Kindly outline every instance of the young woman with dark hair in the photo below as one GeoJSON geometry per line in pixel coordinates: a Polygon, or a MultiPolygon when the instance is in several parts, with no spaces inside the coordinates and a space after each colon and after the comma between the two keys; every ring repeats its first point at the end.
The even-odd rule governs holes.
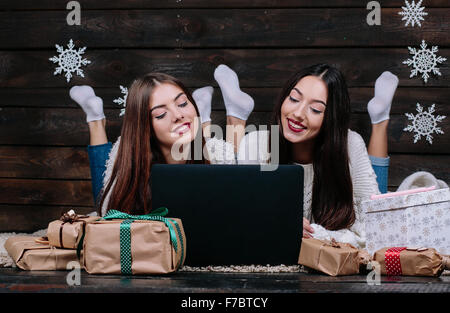
{"type": "MultiPolygon", "coordinates": [[[[115,209],[132,214],[145,214],[151,212],[151,197],[150,179],[152,165],[159,163],[173,164],[177,163],[224,164],[232,164],[236,163],[233,145],[222,140],[205,137],[200,129],[200,113],[196,101],[202,106],[211,106],[212,86],[196,90],[194,98],[178,79],[162,73],[150,73],[135,80],[129,88],[121,134],[113,146],[107,139],[105,127],[106,121],[103,111],[103,100],[96,96],[92,88],[88,86],[75,86],[70,91],[70,97],[81,106],[87,115],[90,134],[90,144],[88,148],[92,179],[93,193],[99,215],[104,216],[109,209],[115,209]],[[201,147],[195,146],[195,142],[201,142],[201,147]]],[[[227,120],[230,125],[245,126],[245,121],[253,106],[253,99],[241,92],[237,85],[229,89],[234,93],[226,100],[227,120]],[[229,113],[238,102],[239,112],[235,114],[229,113]]],[[[209,126],[209,115],[202,111],[203,128],[209,126]]],[[[223,79],[228,80],[221,71],[216,71],[219,85],[223,79]]]]}
{"type": "Polygon", "coordinates": [[[382,192],[387,192],[387,172],[389,161],[387,154],[387,126],[392,98],[398,83],[397,77],[386,71],[376,81],[376,97],[370,101],[368,107],[372,120],[372,136],[369,146],[369,153],[375,154],[369,157],[365,144],[360,135],[349,129],[351,112],[350,101],[345,80],[341,72],[334,67],[324,64],[319,64],[301,70],[293,75],[287,82],[281,92],[274,108],[272,125],[279,125],[279,147],[270,147],[270,131],[251,132],[242,139],[238,154],[238,163],[251,164],[261,164],[267,162],[267,157],[273,149],[279,148],[279,164],[297,164],[304,167],[304,229],[303,236],[307,238],[313,236],[320,239],[330,239],[334,237],[337,241],[348,242],[359,247],[364,247],[365,243],[364,215],[359,204],[371,195],[380,193],[379,186],[382,192]],[[250,156],[258,156],[252,160],[250,156]],[[379,96],[380,92],[385,98],[379,96]]]}

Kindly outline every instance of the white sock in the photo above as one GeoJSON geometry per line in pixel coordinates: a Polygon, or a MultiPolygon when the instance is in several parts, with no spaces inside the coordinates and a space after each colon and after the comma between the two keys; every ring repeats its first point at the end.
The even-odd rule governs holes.
{"type": "Polygon", "coordinates": [[[228,66],[221,64],[216,69],[214,73],[214,78],[218,83],[221,89],[224,100],[226,111],[227,116],[233,116],[238,118],[242,120],[246,120],[252,111],[254,107],[254,101],[252,97],[246,93],[242,92],[239,86],[239,82],[237,74],[231,69],[228,66]]]}
{"type": "Polygon", "coordinates": [[[211,116],[211,104],[212,96],[214,91],[213,87],[209,86],[201,88],[195,90],[192,94],[193,97],[197,105],[198,109],[200,113],[201,123],[203,123],[211,121],[210,114],[211,116]]]}
{"type": "Polygon", "coordinates": [[[103,102],[101,98],[96,96],[94,91],[91,86],[84,85],[82,86],[75,86],[70,89],[70,97],[81,106],[83,110],[86,114],[86,120],[87,122],[104,119],[105,117],[103,110],[103,102]]]}
{"type": "Polygon", "coordinates": [[[372,124],[376,124],[388,119],[389,117],[392,100],[399,82],[398,77],[390,72],[384,71],[377,79],[375,85],[375,93],[374,97],[370,100],[367,107],[372,123],[372,124]]]}

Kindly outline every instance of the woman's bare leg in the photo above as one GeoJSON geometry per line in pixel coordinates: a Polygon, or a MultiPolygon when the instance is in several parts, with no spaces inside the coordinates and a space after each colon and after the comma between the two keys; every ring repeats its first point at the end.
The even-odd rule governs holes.
{"type": "Polygon", "coordinates": [[[376,124],[372,124],[372,131],[368,147],[368,152],[372,167],[376,175],[376,179],[380,193],[388,193],[388,182],[389,170],[390,158],[388,154],[388,137],[387,132],[388,124],[389,120],[385,120],[381,122],[376,124]]]}
{"type": "MultiPolygon", "coordinates": [[[[246,121],[237,118],[232,116],[227,116],[226,135],[226,141],[231,144],[232,144],[234,148],[234,152],[237,153],[240,143],[245,134],[246,121]]],[[[203,135],[207,138],[211,138],[211,120],[202,124],[203,135]]]]}
{"type": "Polygon", "coordinates": [[[106,119],[101,119],[103,120],[99,120],[88,122],[90,137],[90,144],[91,146],[95,145],[99,145],[108,143],[105,126],[106,124],[106,119]]]}
{"type": "MultiPolygon", "coordinates": [[[[237,118],[232,116],[227,116],[226,135],[226,141],[231,144],[232,144],[234,148],[234,152],[237,153],[240,143],[245,134],[246,121],[237,118]]],[[[211,122],[209,121],[202,124],[203,135],[207,138],[211,138],[211,122]]]]}
{"type": "Polygon", "coordinates": [[[369,155],[384,158],[388,157],[388,136],[387,134],[390,111],[391,106],[394,94],[398,85],[398,78],[393,74],[385,70],[377,79],[375,83],[375,88],[374,97],[369,102],[367,107],[372,123],[372,132],[368,148],[369,155]]]}
{"type": "Polygon", "coordinates": [[[238,151],[241,140],[245,134],[246,121],[248,117],[253,110],[254,106],[254,101],[251,96],[240,89],[239,79],[236,72],[235,72],[229,67],[221,63],[214,71],[214,77],[218,84],[221,90],[225,105],[227,118],[226,141],[233,145],[235,153],[238,151]]]}
{"type": "MultiPolygon", "coordinates": [[[[254,106],[254,101],[252,97],[240,90],[237,74],[226,65],[220,65],[215,69],[214,78],[218,83],[222,93],[226,110],[227,117],[226,134],[226,141],[234,146],[234,153],[237,153],[241,140],[245,134],[246,119],[252,111],[254,106]]],[[[196,89],[193,93],[193,97],[199,109],[202,123],[202,129],[205,137],[211,137],[211,106],[212,96],[214,89],[210,86],[196,89]]]]}
{"type": "Polygon", "coordinates": [[[211,137],[211,122],[209,121],[207,122],[202,123],[202,128],[204,137],[209,138],[211,137]]]}
{"type": "Polygon", "coordinates": [[[235,154],[236,154],[239,148],[240,143],[242,139],[245,135],[245,132],[246,120],[244,120],[237,118],[233,116],[227,116],[227,118],[226,141],[233,145],[235,154]]]}
{"type": "Polygon", "coordinates": [[[386,193],[388,190],[388,175],[390,159],[388,155],[388,126],[390,115],[390,110],[394,94],[398,85],[398,78],[393,74],[385,70],[377,79],[375,83],[375,92],[374,96],[369,102],[367,107],[370,117],[372,125],[372,131],[368,148],[368,152],[371,163],[377,177],[378,186],[381,193],[386,193]]]}
{"type": "Polygon", "coordinates": [[[106,123],[106,119],[103,110],[103,100],[95,95],[93,88],[87,85],[82,86],[74,86],[71,88],[69,93],[71,98],[81,107],[86,114],[86,120],[88,124],[89,128],[90,136],[90,145],[98,145],[108,143],[105,128],[106,123]]]}
{"type": "Polygon", "coordinates": [[[210,127],[211,123],[211,117],[210,119],[211,111],[211,105],[212,97],[214,90],[212,86],[207,86],[194,90],[192,96],[196,104],[200,114],[200,120],[202,124],[203,135],[209,139],[211,135],[210,127]]]}
{"type": "Polygon", "coordinates": [[[384,158],[388,157],[388,137],[387,132],[389,120],[385,120],[377,124],[372,124],[372,131],[368,147],[368,154],[377,157],[384,158]]]}
{"type": "MultiPolygon", "coordinates": [[[[211,86],[207,86],[195,90],[192,95],[196,103],[200,113],[200,118],[202,122],[202,127],[203,135],[207,138],[211,138],[211,107],[212,95],[214,90],[211,86]]],[[[227,142],[233,145],[235,154],[239,148],[239,144],[245,133],[246,121],[239,118],[233,116],[227,115],[226,138],[227,142]]]]}
{"type": "Polygon", "coordinates": [[[82,86],[75,86],[70,89],[70,96],[83,110],[86,114],[86,122],[88,123],[90,138],[90,143],[87,148],[91,173],[92,191],[93,192],[94,204],[99,198],[100,191],[103,186],[103,174],[106,168],[106,162],[112,147],[112,144],[108,142],[108,141],[105,129],[106,123],[106,119],[103,110],[103,103],[102,99],[96,96],[94,90],[89,86],[86,85],[82,86]]]}

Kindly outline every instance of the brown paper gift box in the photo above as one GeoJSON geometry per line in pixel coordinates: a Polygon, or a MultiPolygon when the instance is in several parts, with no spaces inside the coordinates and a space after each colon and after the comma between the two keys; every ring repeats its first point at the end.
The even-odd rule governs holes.
{"type": "Polygon", "coordinates": [[[300,264],[327,274],[333,276],[359,274],[360,261],[359,250],[347,243],[338,243],[334,241],[328,241],[311,238],[303,238],[298,263],[300,264]]]}
{"type": "MultiPolygon", "coordinates": [[[[422,251],[405,249],[399,253],[402,275],[409,276],[440,276],[446,265],[447,259],[439,254],[434,248],[428,248],[422,251]]],[[[385,247],[375,252],[373,260],[378,262],[380,265],[380,270],[382,275],[387,275],[385,258],[385,254],[389,247],[385,247]]]]}
{"type": "Polygon", "coordinates": [[[4,246],[6,250],[18,267],[24,270],[67,270],[67,264],[72,261],[78,261],[77,250],[60,249],[41,243],[36,242],[36,239],[41,239],[41,237],[23,236],[14,236],[7,239],[4,246]]]}
{"type": "MultiPolygon", "coordinates": [[[[132,274],[162,274],[174,272],[183,265],[186,254],[186,240],[181,220],[176,218],[170,218],[178,223],[182,236],[183,244],[182,246],[177,233],[178,246],[177,253],[171,243],[169,229],[163,222],[157,221],[136,220],[131,223],[131,264],[132,274]]],[[[86,271],[91,274],[121,274],[120,227],[122,220],[103,220],[87,224],[83,247],[84,255],[83,262],[86,271]]]]}
{"type": "Polygon", "coordinates": [[[47,231],[47,236],[49,240],[49,244],[55,247],[61,248],[72,249],[77,249],[79,243],[82,237],[85,228],[84,223],[90,223],[101,218],[97,216],[90,216],[88,217],[83,217],[73,222],[65,222],[61,220],[56,220],[49,223],[47,231]]]}

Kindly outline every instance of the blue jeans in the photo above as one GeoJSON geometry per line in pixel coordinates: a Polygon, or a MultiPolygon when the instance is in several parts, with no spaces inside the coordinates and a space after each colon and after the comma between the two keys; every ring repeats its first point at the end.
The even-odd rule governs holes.
{"type": "Polygon", "coordinates": [[[371,162],[372,166],[377,177],[376,179],[378,184],[379,189],[381,193],[387,193],[388,181],[388,174],[390,159],[389,157],[385,158],[376,157],[369,155],[369,158],[371,162]]]}
{"type": "Polygon", "coordinates": [[[94,200],[94,204],[101,199],[97,199],[97,198],[103,186],[103,176],[106,169],[106,162],[109,158],[109,154],[112,148],[112,143],[108,141],[108,143],[100,145],[88,145],[88,153],[90,165],[92,184],[92,189],[94,200]]]}
{"type": "MultiPolygon", "coordinates": [[[[106,162],[109,158],[109,154],[112,148],[112,142],[105,143],[107,144],[88,146],[88,154],[89,158],[92,181],[92,187],[93,195],[95,203],[100,199],[97,198],[103,186],[103,176],[106,169],[106,162]]],[[[373,168],[377,177],[377,182],[381,193],[387,193],[389,163],[390,159],[389,157],[385,158],[374,157],[369,155],[373,168]]]]}

